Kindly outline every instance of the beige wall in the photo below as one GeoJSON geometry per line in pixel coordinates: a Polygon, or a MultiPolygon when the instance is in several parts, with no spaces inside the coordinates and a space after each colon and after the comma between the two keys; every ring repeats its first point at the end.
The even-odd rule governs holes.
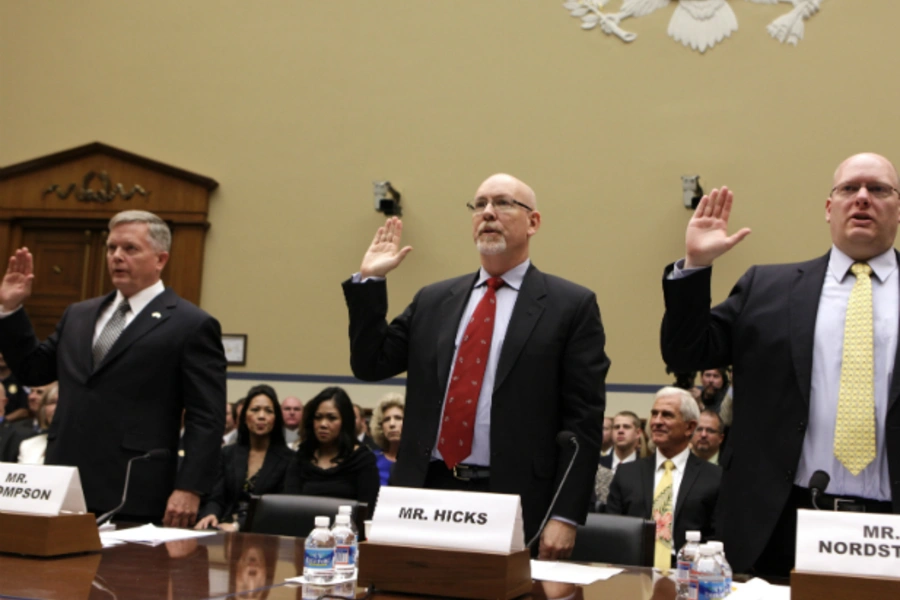
{"type": "MultiPolygon", "coordinates": [[[[388,177],[404,194],[405,240],[416,249],[390,280],[391,312],[400,312],[421,285],[476,268],[465,204],[482,178],[497,170],[517,174],[536,188],[545,224],[532,244],[537,266],[595,289],[607,329],[611,384],[667,383],[656,339],[663,308],[659,280],[663,265],[680,256],[689,212],[681,207],[680,174],[699,173],[705,187],[727,183],[738,193],[732,221],[755,232],[717,265],[713,293],[718,301],[750,263],[804,259],[828,250],[823,208],[833,168],[846,154],[869,149],[900,158],[895,121],[900,91],[894,67],[900,51],[900,2],[829,0],[806,26],[806,38],[797,48],[778,44],[765,33],[765,24],[791,8],[731,1],[741,27],[729,40],[701,56],[664,35],[675,4],[625,25],[640,35],[630,46],[596,32],[583,32],[556,0],[383,0],[376,2],[170,0],[53,2],[0,0],[0,164],[6,165],[97,140],[213,177],[222,184],[213,199],[201,303],[229,332],[250,334],[247,373],[349,376],[346,315],[339,283],[352,273],[381,218],[372,208],[371,180],[388,177]]],[[[361,385],[359,395],[368,405],[385,388],[361,385]]],[[[276,384],[286,394],[296,386],[310,396],[319,384],[276,384]]],[[[252,382],[230,381],[232,400],[252,382]]],[[[614,393],[610,410],[631,401],[614,393]]]]}

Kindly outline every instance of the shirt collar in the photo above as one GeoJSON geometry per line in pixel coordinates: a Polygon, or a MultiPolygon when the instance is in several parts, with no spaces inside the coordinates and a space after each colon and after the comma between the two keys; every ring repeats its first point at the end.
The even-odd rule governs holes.
{"type": "MultiPolygon", "coordinates": [[[[526,259],[525,261],[516,266],[499,276],[503,279],[505,285],[517,291],[520,289],[527,271],[530,266],[530,259],[526,259]]],[[[476,288],[484,285],[491,276],[481,267],[479,270],[479,275],[474,287],[476,288]]]]}
{"type": "MultiPolygon", "coordinates": [[[[885,252],[866,261],[879,281],[884,284],[897,267],[897,262],[894,249],[890,248],[885,252]]],[[[850,268],[856,261],[841,251],[840,249],[833,245],[829,261],[829,269],[833,277],[839,282],[843,282],[845,277],[849,274],[850,268]]]]}
{"type": "MultiPolygon", "coordinates": [[[[156,283],[136,293],[128,299],[131,314],[136,316],[157,296],[165,290],[165,286],[160,279],[156,283]]],[[[125,299],[121,291],[117,291],[113,306],[117,306],[125,299]]]]}
{"type": "Polygon", "coordinates": [[[656,470],[658,471],[662,469],[665,461],[670,460],[674,463],[674,469],[683,473],[690,453],[690,446],[688,445],[685,449],[675,456],[670,459],[666,458],[657,448],[656,453],[656,470]]]}

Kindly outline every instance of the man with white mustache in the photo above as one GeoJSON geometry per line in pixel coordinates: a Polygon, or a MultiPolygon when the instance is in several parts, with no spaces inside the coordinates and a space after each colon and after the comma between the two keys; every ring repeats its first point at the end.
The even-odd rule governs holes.
{"type": "Polygon", "coordinates": [[[542,225],[535,194],[527,184],[507,174],[495,174],[482,183],[467,206],[472,214],[473,237],[482,266],[476,273],[429,285],[418,292],[408,308],[388,325],[385,276],[402,262],[413,248],[400,246],[402,222],[390,217],[378,231],[362,261],[361,270],[343,285],[350,316],[351,366],[355,377],[374,382],[408,372],[403,433],[391,485],[520,494],[526,539],[540,534],[539,558],[555,559],[568,557],[574,544],[576,524],[585,522],[602,435],[602,414],[605,407],[605,379],[610,363],[604,351],[605,337],[594,292],[570,282],[541,272],[529,261],[529,242],[542,225]],[[544,530],[539,527],[572,456],[572,444],[556,445],[559,432],[572,431],[581,447],[544,530]]]}

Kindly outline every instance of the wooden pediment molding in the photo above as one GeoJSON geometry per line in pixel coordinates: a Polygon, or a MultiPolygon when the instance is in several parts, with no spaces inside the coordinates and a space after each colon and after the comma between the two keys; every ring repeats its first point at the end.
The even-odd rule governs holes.
{"type": "Polygon", "coordinates": [[[43,329],[71,302],[96,296],[111,289],[105,265],[105,231],[108,220],[120,211],[134,209],[153,212],[169,223],[173,237],[170,259],[163,274],[164,283],[185,298],[199,305],[210,194],[219,184],[212,178],[98,142],[88,144],[0,168],[0,252],[8,256],[18,247],[27,244],[35,256],[35,291],[26,308],[43,314],[35,320],[36,328],[43,329]]]}

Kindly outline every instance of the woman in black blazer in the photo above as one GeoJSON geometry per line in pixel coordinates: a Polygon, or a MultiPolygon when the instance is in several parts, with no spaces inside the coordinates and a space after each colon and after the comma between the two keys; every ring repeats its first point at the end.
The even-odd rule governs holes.
{"type": "Polygon", "coordinates": [[[201,508],[196,529],[218,528],[227,531],[236,531],[244,526],[251,495],[282,493],[285,475],[293,457],[284,440],[284,424],[281,410],[275,390],[267,385],[256,385],[249,390],[241,411],[239,419],[237,444],[223,447],[218,480],[201,508]]]}

